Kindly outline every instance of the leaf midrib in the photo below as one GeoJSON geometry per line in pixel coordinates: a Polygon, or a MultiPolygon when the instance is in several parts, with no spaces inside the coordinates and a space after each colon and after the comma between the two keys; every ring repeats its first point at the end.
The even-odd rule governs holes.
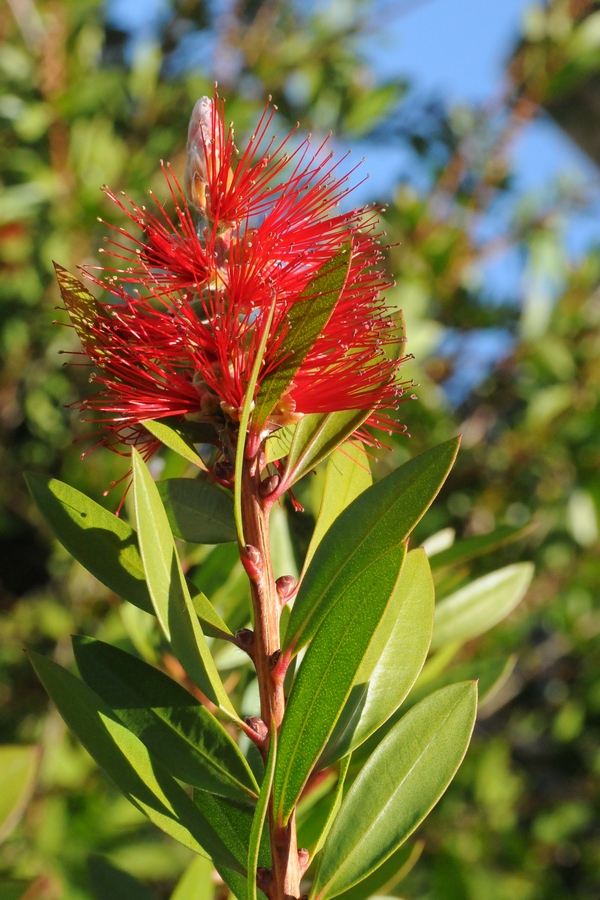
{"type": "MultiPolygon", "coordinates": [[[[344,563],[336,568],[330,580],[325,586],[311,607],[313,613],[326,594],[327,594],[338,575],[356,555],[368,539],[372,537],[374,531],[381,526],[381,522],[386,516],[390,515],[395,506],[403,499],[408,491],[412,489],[416,481],[421,480],[418,478],[409,484],[408,489],[395,499],[393,503],[386,507],[379,518],[375,522],[368,532],[363,537],[351,553],[344,558],[344,563]]],[[[295,648],[306,629],[306,625],[313,616],[309,614],[304,621],[304,627],[296,633],[294,642],[290,641],[288,647],[292,646],[295,648]]],[[[406,538],[405,534],[398,542],[382,554],[382,556],[399,546],[406,538]]],[[[315,552],[315,556],[323,546],[323,540],[315,552]]],[[[365,495],[366,491],[357,498],[358,499],[365,495]]],[[[341,514],[342,516],[346,510],[351,509],[351,505],[341,514]]],[[[361,573],[368,570],[368,565],[361,573]]],[[[314,557],[311,561],[311,566],[314,562],[314,557]]]]}
{"type": "MultiPolygon", "coordinates": [[[[354,855],[359,842],[366,840],[394,799],[410,775],[429,748],[435,739],[437,735],[460,704],[464,698],[461,698],[456,701],[439,726],[425,745],[412,765],[407,771],[375,818],[355,843],[343,862],[337,868],[335,873],[319,894],[318,898],[322,897],[326,890],[327,886],[331,884],[336,877],[348,866],[349,862],[354,855]]],[[[419,824],[417,823],[413,829],[406,834],[405,838],[406,840],[419,824]]],[[[384,863],[394,851],[392,850],[385,859],[380,862],[384,863]]],[[[359,880],[346,887],[348,888],[353,887],[359,880]]],[[[366,873],[366,877],[375,869],[371,869],[371,871],[366,873]]]]}
{"type": "MultiPolygon", "coordinates": [[[[370,598],[365,598],[364,602],[354,607],[355,612],[340,637],[337,648],[330,657],[327,666],[319,683],[318,688],[313,691],[313,696],[307,713],[304,718],[303,724],[297,738],[296,747],[300,741],[308,725],[310,718],[310,713],[314,707],[317,701],[317,690],[320,690],[330,668],[334,661],[339,655],[343,646],[343,640],[351,629],[357,617],[367,603],[369,603],[370,598]]],[[[281,790],[283,798],[289,779],[289,775],[285,777],[281,790]]],[[[401,570],[401,568],[395,580],[394,585],[388,597],[388,604],[398,580],[401,570]]],[[[330,730],[329,734],[324,740],[320,750],[325,746],[329,736],[332,732],[335,725],[335,721],[330,730]]],[[[375,564],[376,560],[360,574],[364,574],[371,566],[375,564]]],[[[352,687],[351,683],[346,695],[346,700],[352,687]]],[[[373,633],[369,642],[369,646],[373,639],[375,633],[373,633]]],[[[288,767],[288,773],[291,773],[291,767],[288,767]]]]}

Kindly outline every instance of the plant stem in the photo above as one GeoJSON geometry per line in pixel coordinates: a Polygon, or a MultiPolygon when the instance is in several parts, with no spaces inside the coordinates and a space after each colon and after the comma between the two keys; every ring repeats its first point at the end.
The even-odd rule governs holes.
{"type": "MultiPolygon", "coordinates": [[[[272,568],[269,539],[269,512],[271,504],[260,495],[260,473],[259,456],[243,461],[241,491],[243,531],[247,545],[239,550],[250,579],[254,618],[254,635],[252,654],[259,686],[262,719],[264,723],[271,723],[279,732],[285,709],[285,699],[281,674],[273,672],[280,650],[279,622],[280,618],[280,602],[272,568]]],[[[272,798],[269,804],[269,823],[272,858],[272,878],[268,891],[270,900],[287,900],[299,897],[301,872],[298,859],[295,815],[284,829],[274,820],[272,798]]],[[[266,758],[267,747],[263,747],[263,754],[266,758]]]]}

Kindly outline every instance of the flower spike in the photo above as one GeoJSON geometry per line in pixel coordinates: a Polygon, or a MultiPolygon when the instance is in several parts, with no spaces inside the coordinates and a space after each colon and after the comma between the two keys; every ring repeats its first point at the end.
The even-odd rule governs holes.
{"type": "Polygon", "coordinates": [[[259,450],[268,435],[308,414],[372,409],[374,425],[391,427],[380,411],[398,406],[407,387],[399,380],[404,334],[382,296],[390,282],[382,269],[378,207],[339,211],[339,202],[349,194],[348,177],[327,151],[326,142],[312,152],[309,137],[292,146],[293,132],[279,142],[269,134],[276,108],[268,104],[245,148],[238,154],[231,126],[224,127],[224,102],[215,91],[213,98],[203,97],[194,105],[189,128],[183,190],[169,165],[163,166],[169,201],[166,206],[152,196],[150,209],[105,189],[108,196],[131,221],[132,229],[114,226],[103,255],[113,261],[101,269],[87,268],[83,273],[109,295],[98,301],[72,276],[58,270],[63,299],[96,373],[93,378],[100,391],[80,403],[81,408],[94,414],[100,441],[115,448],[147,440],[143,421],[171,417],[203,427],[203,440],[214,443],[213,475],[225,484],[235,458],[241,412],[264,328],[268,326],[264,355],[256,381],[253,412],[248,428],[248,446],[259,450]]]}

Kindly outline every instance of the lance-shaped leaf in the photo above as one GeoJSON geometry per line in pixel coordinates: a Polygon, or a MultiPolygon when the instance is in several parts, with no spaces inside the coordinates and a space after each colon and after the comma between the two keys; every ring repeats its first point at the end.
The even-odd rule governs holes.
{"type": "MultiPolygon", "coordinates": [[[[140,609],[155,614],[147,585],[136,532],[122,520],[76,489],[58,480],[36,473],[27,473],[25,477],[35,503],[49,526],[69,553],[104,585],[140,609]]],[[[208,599],[192,585],[194,609],[208,635],[224,637],[231,633],[208,599]]]]}
{"type": "Polygon", "coordinates": [[[289,454],[292,440],[297,426],[293,425],[283,427],[270,435],[265,444],[265,449],[267,462],[270,463],[287,456],[289,454]]]}
{"type": "Polygon", "coordinates": [[[179,880],[174,891],[170,896],[170,900],[213,900],[216,888],[213,878],[213,866],[211,862],[200,856],[196,856],[190,863],[179,880]]]}
{"type": "Polygon", "coordinates": [[[247,877],[248,883],[248,900],[257,900],[257,893],[256,876],[261,843],[266,815],[271,794],[277,751],[277,732],[273,721],[271,722],[269,751],[266,763],[264,776],[254,814],[251,828],[248,851],[247,877]]]}
{"type": "MultiPolygon", "coordinates": [[[[252,412],[255,406],[255,392],[261,367],[264,359],[268,339],[278,297],[274,294],[270,307],[266,316],[260,324],[262,331],[249,380],[247,385],[239,421],[238,438],[235,456],[234,505],[234,516],[239,546],[244,547],[246,543],[243,530],[242,499],[243,468],[248,434],[248,428],[252,412]]],[[[260,327],[257,322],[256,327],[260,327]]]]}
{"type": "Polygon", "coordinates": [[[159,670],[126,652],[101,641],[86,637],[78,636],[73,638],[74,653],[79,671],[86,684],[104,700],[118,717],[179,780],[204,790],[234,799],[257,798],[258,787],[244,756],[223,726],[185,689],[159,670]]]}
{"type": "Polygon", "coordinates": [[[196,451],[193,442],[189,438],[184,429],[173,424],[168,424],[161,420],[144,420],[141,424],[155,437],[164,445],[197,467],[205,471],[208,469],[196,451]]]}
{"type": "Polygon", "coordinates": [[[290,308],[285,325],[285,333],[279,351],[282,361],[262,379],[253,417],[253,427],[260,430],[292,382],[294,377],[317,341],[333,312],[347,279],[351,258],[351,246],[344,248],[321,268],[306,286],[297,301],[290,308]]]}
{"type": "Polygon", "coordinates": [[[458,541],[445,549],[431,555],[431,565],[433,570],[452,565],[461,565],[500,547],[515,542],[523,537],[531,530],[529,526],[522,528],[516,528],[508,526],[502,526],[494,531],[487,534],[474,536],[458,541]]]}
{"type": "Polygon", "coordinates": [[[514,668],[516,657],[498,657],[475,659],[444,671],[439,671],[429,678],[428,666],[437,659],[434,655],[427,663],[416,683],[399,709],[366,741],[353,752],[353,764],[360,768],[407,712],[432,693],[454,683],[466,681],[476,681],[478,689],[478,707],[484,704],[508,678],[514,668]]]}
{"type": "Polygon", "coordinates": [[[434,806],[449,785],[467,750],[475,720],[477,691],[475,682],[464,682],[443,689],[428,697],[406,715],[389,734],[363,768],[347,795],[323,849],[323,854],[310,896],[316,900],[327,900],[344,892],[376,870],[411,834],[434,806]]]}
{"type": "Polygon", "coordinates": [[[415,549],[408,554],[393,600],[377,632],[367,655],[357,674],[352,691],[324,752],[321,764],[328,765],[352,751],[366,740],[399,708],[415,682],[425,662],[432,635],[434,608],[434,586],[426,554],[422,549],[415,549]]]}
{"type": "Polygon", "coordinates": [[[90,886],[95,900],[154,900],[154,894],[135,878],[131,875],[99,856],[91,856],[88,860],[88,870],[90,886]]]}
{"type": "Polygon", "coordinates": [[[308,642],[339,597],[346,593],[356,596],[358,585],[369,580],[369,571],[373,565],[390,557],[390,568],[394,570],[394,555],[433,501],[453,464],[459,445],[459,439],[454,439],[429,450],[405,464],[360,494],[338,517],[323,538],[303,579],[293,608],[285,638],[284,649],[296,652],[308,642]]]}
{"type": "Polygon", "coordinates": [[[49,525],[68,552],[100,581],[117,594],[147,612],[154,612],[147,588],[143,567],[138,548],[136,534],[124,521],[74,488],[58,480],[36,473],[27,473],[25,477],[35,503],[49,525]]]}
{"type": "Polygon", "coordinates": [[[351,502],[373,483],[367,455],[362,444],[357,441],[347,441],[332,454],[327,464],[322,499],[315,527],[306,556],[304,566],[307,567],[324,535],[335,520],[351,502]]]}
{"type": "Polygon", "coordinates": [[[372,897],[394,896],[393,890],[406,876],[414,868],[422,853],[424,845],[424,841],[418,841],[413,844],[404,844],[397,850],[379,867],[366,878],[338,896],[344,900],[367,900],[372,897]]]}
{"type": "Polygon", "coordinates": [[[281,727],[274,783],[274,812],[279,822],[286,825],[313,768],[323,750],[350,693],[356,675],[393,596],[405,557],[406,547],[404,543],[363,567],[353,584],[353,590],[342,590],[334,596],[331,609],[318,628],[296,674],[281,727]]]}
{"type": "Polygon", "coordinates": [[[485,632],[502,620],[519,604],[528,589],[534,573],[533,563],[524,562],[508,566],[479,578],[442,600],[436,605],[432,649],[436,649],[447,643],[454,642],[465,642],[485,632]]]}
{"type": "Polygon", "coordinates": [[[325,414],[306,414],[295,427],[282,479],[282,483],[286,489],[290,487],[308,472],[325,459],[341,444],[357,430],[372,413],[368,410],[346,410],[338,412],[325,414]]]}
{"type": "Polygon", "coordinates": [[[0,749],[0,842],[4,841],[16,826],[24,813],[31,798],[36,784],[41,756],[41,747],[37,745],[2,745],[0,749]]]}
{"type": "MultiPolygon", "coordinates": [[[[243,874],[238,870],[225,867],[216,860],[216,867],[225,882],[240,900],[246,900],[248,893],[248,884],[246,876],[248,856],[256,804],[242,803],[195,790],[193,801],[219,832],[235,857],[243,866],[243,874]]],[[[272,863],[268,831],[264,830],[260,842],[258,860],[260,866],[270,868],[272,863]]]]}
{"type": "Polygon", "coordinates": [[[331,792],[329,799],[330,803],[328,812],[324,824],[313,851],[313,856],[321,850],[338,813],[341,805],[345,781],[351,760],[351,753],[341,761],[340,769],[335,791],[331,792]]]}
{"type": "Polygon", "coordinates": [[[107,704],[85,684],[56,663],[37,654],[30,653],[30,657],[37,674],[64,720],[90,754],[122,793],[159,828],[195,852],[206,855],[235,870],[243,871],[240,861],[235,858],[209,820],[194,804],[180,785],[149,752],[143,743],[120,721],[107,704]]]}
{"type": "Polygon", "coordinates": [[[134,486],[134,498],[140,550],[150,594],[159,623],[176,656],[189,676],[212,702],[233,719],[239,719],[224,689],[193,607],[189,591],[182,570],[166,513],[156,486],[148,469],[139,453],[132,447],[132,463],[134,486]]]}
{"type": "Polygon", "coordinates": [[[54,267],[62,298],[72,323],[84,348],[98,350],[97,341],[94,332],[101,320],[109,318],[108,312],[96,299],[78,279],[61,266],[55,262],[54,267]]]}
{"type": "Polygon", "coordinates": [[[164,504],[172,531],[175,536],[186,541],[195,543],[214,544],[232,542],[236,540],[236,532],[233,511],[233,498],[231,494],[208,479],[200,477],[196,479],[182,478],[168,479],[157,483],[157,487],[164,504]]]}

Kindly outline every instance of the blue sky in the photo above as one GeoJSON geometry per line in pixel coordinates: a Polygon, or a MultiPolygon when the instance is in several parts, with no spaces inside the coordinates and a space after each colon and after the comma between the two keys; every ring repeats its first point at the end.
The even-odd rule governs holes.
{"type": "MultiPolygon", "coordinates": [[[[436,96],[451,105],[488,102],[502,94],[505,65],[519,34],[523,17],[533,0],[374,0],[370,17],[372,32],[363,42],[363,51],[379,79],[406,78],[419,97],[436,96]]],[[[523,129],[511,150],[518,192],[541,191],[560,174],[582,183],[593,203],[587,212],[571,215],[565,223],[566,247],[571,254],[578,254],[592,242],[600,243],[600,188],[598,170],[547,116],[543,116],[523,129]]],[[[383,199],[398,177],[412,177],[415,167],[405,146],[395,150],[370,144],[357,146],[356,150],[367,155],[365,170],[370,172],[370,180],[352,195],[353,204],[383,199]]],[[[150,36],[164,14],[166,0],[107,0],[107,9],[115,25],[143,37],[150,36]]],[[[516,252],[491,262],[484,270],[485,283],[492,298],[521,300],[523,281],[522,262],[516,252]]],[[[510,346],[507,335],[490,333],[487,340],[473,335],[471,350],[477,370],[466,379],[472,383],[482,377],[493,358],[506,353],[510,346]]],[[[354,8],[355,0],[302,0],[302,8],[327,7],[331,16],[342,17],[354,8]]],[[[453,400],[458,400],[468,389],[467,382],[455,385],[453,400]]],[[[454,338],[450,333],[445,340],[448,352],[452,352],[454,338]]]]}
{"type": "MultiPolygon", "coordinates": [[[[505,62],[519,33],[524,13],[534,0],[375,0],[371,12],[372,34],[362,43],[368,59],[378,77],[407,77],[421,96],[434,95],[442,97],[450,104],[487,101],[499,94],[503,84],[505,62]]],[[[590,162],[550,120],[546,119],[529,126],[519,138],[514,149],[514,158],[523,188],[541,187],[559,173],[567,172],[591,183],[597,181],[598,173],[590,162]]],[[[139,36],[150,36],[165,14],[167,0],[107,0],[108,13],[114,24],[139,36]]],[[[373,180],[367,189],[372,194],[389,174],[376,152],[371,148],[374,164],[369,166],[373,180]]],[[[313,0],[312,7],[327,7],[340,17],[355,6],[356,0],[313,0]]]]}
{"type": "MultiPolygon", "coordinates": [[[[422,95],[431,93],[444,97],[450,105],[465,101],[484,102],[498,95],[504,83],[504,66],[518,36],[525,11],[533,5],[532,0],[392,0],[380,0],[376,7],[386,19],[385,29],[365,43],[369,59],[379,77],[408,76],[422,95]]],[[[597,179],[598,175],[594,166],[548,118],[528,127],[516,143],[514,156],[523,186],[529,188],[539,187],[560,172],[568,172],[584,179],[597,179]]],[[[376,28],[378,24],[377,13],[373,18],[376,28]]]]}

